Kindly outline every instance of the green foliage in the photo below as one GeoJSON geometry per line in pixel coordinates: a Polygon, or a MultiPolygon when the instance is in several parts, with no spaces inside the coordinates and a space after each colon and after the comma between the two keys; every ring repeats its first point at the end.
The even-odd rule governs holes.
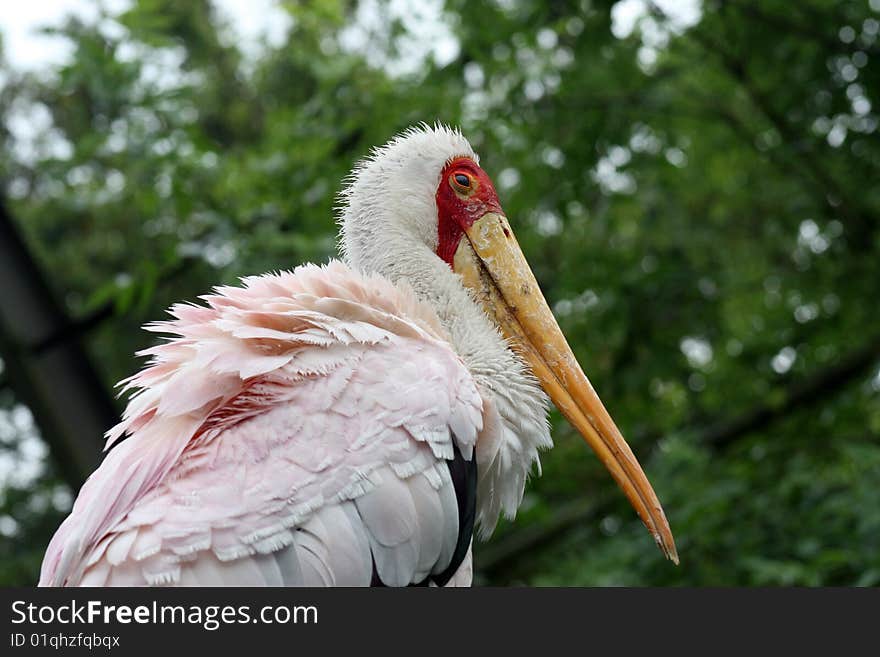
{"type": "MultiPolygon", "coordinates": [[[[840,381],[826,374],[853,352],[878,342],[880,167],[876,89],[880,88],[877,2],[705,0],[700,22],[685,30],[655,8],[630,35],[618,39],[612,32],[612,2],[447,2],[444,17],[460,46],[453,62],[427,60],[410,75],[388,73],[408,26],[387,12],[388,27],[359,51],[344,48],[339,34],[358,20],[357,2],[284,3],[294,22],[285,43],[248,59],[228,37],[209,1],[139,0],[123,15],[88,24],[68,20],[57,32],[75,46],[69,62],[38,76],[5,71],[10,80],[0,95],[0,113],[8,119],[24,112],[48,115],[27,154],[0,130],[0,172],[20,225],[71,316],[82,317],[111,303],[116,313],[89,335],[89,348],[108,386],[138,367],[130,355],[150,340],[137,326],[162,315],[163,308],[239,276],[331,257],[334,251],[333,199],[353,161],[409,124],[437,119],[462,126],[494,179],[522,246],[584,368],[654,481],[677,538],[682,566],[667,565],[595,459],[564,421],[555,421],[556,448],[544,458],[544,476],[531,484],[521,515],[477,553],[477,571],[497,546],[557,520],[557,509],[585,496],[596,502],[578,523],[483,571],[483,582],[569,585],[876,585],[880,580],[880,349],[866,350],[862,366],[840,381]],[[713,443],[711,429],[758,409],[779,413],[755,428],[713,443]],[[820,394],[801,399],[796,392],[806,382],[816,383],[820,394]]],[[[0,575],[5,583],[29,583],[59,513],[51,505],[22,511],[22,491],[8,489],[0,511],[22,521],[2,552],[18,556],[0,575]]],[[[48,473],[35,483],[32,496],[55,485],[48,473]]]]}

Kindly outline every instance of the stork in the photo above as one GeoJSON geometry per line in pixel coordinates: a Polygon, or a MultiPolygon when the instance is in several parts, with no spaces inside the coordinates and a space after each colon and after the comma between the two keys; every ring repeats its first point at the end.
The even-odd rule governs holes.
{"type": "Polygon", "coordinates": [[[107,433],[108,456],[83,486],[70,513],[51,541],[41,567],[41,586],[185,585],[352,586],[471,585],[473,533],[490,536],[501,514],[514,517],[529,474],[539,463],[539,451],[552,446],[547,419],[548,396],[599,456],[667,557],[678,562],[673,538],[663,510],[641,467],[576,361],[516,241],[492,183],[461,131],[438,125],[409,128],[358,164],[346,182],[338,219],[342,260],[243,279],[241,285],[217,288],[199,304],[173,305],[170,319],[146,327],[171,337],[139,354],[152,357],[146,368],[122,383],[133,392],[121,422],[107,433]]]}

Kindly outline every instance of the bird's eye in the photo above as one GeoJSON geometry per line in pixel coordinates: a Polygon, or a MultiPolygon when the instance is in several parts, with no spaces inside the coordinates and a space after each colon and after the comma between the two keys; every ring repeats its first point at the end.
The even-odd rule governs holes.
{"type": "Polygon", "coordinates": [[[472,190],[472,180],[470,176],[464,173],[455,173],[449,179],[452,186],[456,191],[462,194],[469,194],[472,190]]]}

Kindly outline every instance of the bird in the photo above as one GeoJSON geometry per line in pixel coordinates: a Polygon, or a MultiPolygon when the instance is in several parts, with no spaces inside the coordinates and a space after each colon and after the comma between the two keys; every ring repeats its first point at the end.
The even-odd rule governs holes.
{"type": "Polygon", "coordinates": [[[501,515],[514,518],[531,472],[540,473],[539,453],[553,446],[547,417],[551,400],[597,454],[669,560],[679,562],[666,514],[645,474],[572,353],[515,238],[492,181],[461,129],[422,123],[399,133],[359,161],[343,184],[337,211],[339,258],[241,279],[238,285],[218,287],[197,302],[173,305],[168,319],[145,326],[164,339],[137,354],[150,357],[144,368],[119,384],[130,396],[120,422],[106,433],[106,457],[81,488],[70,513],[52,537],[42,563],[39,586],[471,586],[473,578],[473,539],[490,537],[501,515]]]}

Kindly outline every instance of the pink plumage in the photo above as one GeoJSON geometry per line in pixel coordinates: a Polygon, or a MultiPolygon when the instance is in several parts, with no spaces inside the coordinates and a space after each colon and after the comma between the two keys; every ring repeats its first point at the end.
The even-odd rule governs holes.
{"type": "MultiPolygon", "coordinates": [[[[108,447],[127,434],[83,487],[71,513],[53,538],[43,562],[40,585],[244,584],[365,585],[377,574],[386,585],[404,585],[424,580],[448,567],[458,538],[459,512],[447,462],[456,447],[469,460],[483,424],[483,401],[473,377],[451,347],[433,309],[405,288],[381,278],[361,276],[337,261],[325,266],[303,266],[293,271],[244,279],[242,287],[224,287],[205,297],[206,306],[178,305],[172,309],[173,320],[152,324],[148,329],[172,335],[167,342],[141,352],[152,357],[148,367],[125,382],[125,389],[136,389],[121,423],[108,432],[108,447]]],[[[470,582],[469,555],[455,583],[470,582]]]]}

